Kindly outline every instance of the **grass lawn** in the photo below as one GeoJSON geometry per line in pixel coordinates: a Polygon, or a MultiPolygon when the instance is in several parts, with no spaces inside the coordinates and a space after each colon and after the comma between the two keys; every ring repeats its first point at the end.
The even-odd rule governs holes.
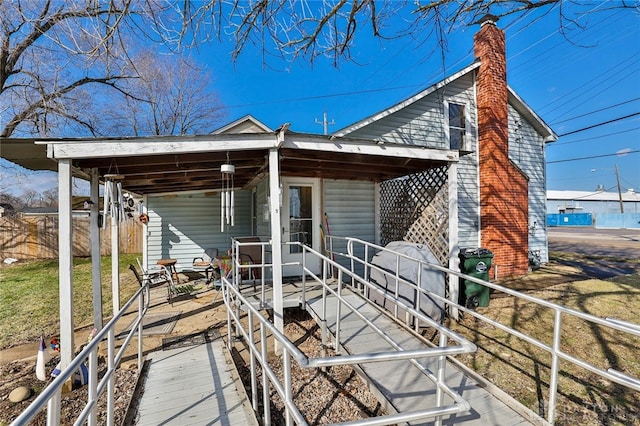
{"type": "MultiPolygon", "coordinates": [[[[41,335],[48,337],[56,336],[59,331],[59,310],[58,259],[52,260],[30,261],[0,267],[0,349],[35,340],[41,335]]],[[[93,302],[91,276],[91,258],[75,258],[74,263],[74,315],[76,327],[93,324],[93,302]]],[[[136,254],[120,255],[120,303],[124,303],[136,292],[139,286],[133,275],[128,269],[129,264],[136,264],[136,254]]],[[[105,318],[109,316],[112,310],[111,273],[111,257],[103,256],[102,261],[102,277],[103,311],[105,318]]]]}
{"type": "MultiPolygon", "coordinates": [[[[452,324],[452,328],[476,343],[478,352],[458,357],[463,362],[542,417],[547,416],[551,357],[547,352],[467,315],[461,322],[452,324]]],[[[640,425],[640,393],[608,381],[595,374],[565,361],[560,361],[560,369],[556,415],[556,425],[640,425]]],[[[602,318],[611,317],[640,325],[640,274],[622,276],[609,280],[589,279],[554,285],[527,292],[533,296],[602,318]]],[[[570,316],[562,315],[562,327],[561,350],[573,356],[605,370],[612,368],[634,377],[640,377],[640,338],[570,316]]],[[[478,312],[551,346],[554,315],[553,311],[525,301],[509,297],[497,298],[493,295],[488,308],[478,308],[478,312]]],[[[535,273],[524,279],[530,279],[535,273]]]]}

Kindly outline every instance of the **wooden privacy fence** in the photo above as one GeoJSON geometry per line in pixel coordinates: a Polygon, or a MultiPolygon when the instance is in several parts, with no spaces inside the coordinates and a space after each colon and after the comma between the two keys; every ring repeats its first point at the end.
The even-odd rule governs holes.
{"type": "MultiPolygon", "coordinates": [[[[58,258],[58,218],[55,214],[50,216],[0,218],[0,258],[33,259],[58,258]]],[[[143,225],[137,221],[128,220],[120,223],[119,241],[121,253],[141,253],[142,245],[143,225]]],[[[90,256],[91,244],[89,222],[89,217],[73,217],[73,255],[79,257],[90,256]]],[[[111,238],[110,219],[108,219],[106,229],[100,229],[100,245],[102,255],[111,255],[111,238]]]]}

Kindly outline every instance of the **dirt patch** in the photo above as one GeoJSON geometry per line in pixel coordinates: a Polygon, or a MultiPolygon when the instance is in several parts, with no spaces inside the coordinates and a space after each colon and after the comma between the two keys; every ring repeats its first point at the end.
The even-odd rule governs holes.
{"type": "MultiPolygon", "coordinates": [[[[35,362],[27,361],[15,361],[0,367],[0,374],[3,378],[0,387],[0,425],[8,424],[26,409],[36,397],[53,379],[44,382],[37,379],[35,373],[35,362]],[[9,402],[8,395],[11,391],[20,386],[24,386],[30,389],[32,394],[27,400],[19,403],[9,402]]],[[[115,424],[122,424],[132,395],[136,386],[137,374],[136,370],[130,369],[117,369],[114,375],[115,391],[115,403],[114,416],[115,424]]],[[[85,386],[62,395],[61,402],[61,426],[72,425],[86,404],[87,398],[87,387],[85,386]]],[[[106,393],[98,401],[98,424],[106,424],[106,393]]],[[[35,416],[30,425],[46,425],[46,412],[42,411],[35,416]]],[[[60,359],[55,357],[47,363],[47,371],[52,371],[60,359]]],[[[103,361],[99,367],[98,376],[103,377],[106,367],[103,361]]]]}
{"type": "MultiPolygon", "coordinates": [[[[309,425],[322,425],[368,418],[381,415],[381,407],[377,399],[368,389],[367,385],[350,366],[334,366],[322,371],[318,369],[302,369],[293,361],[292,366],[292,393],[296,405],[309,425]]],[[[287,309],[285,317],[284,333],[299,349],[309,357],[322,357],[320,329],[308,313],[300,309],[287,309]]],[[[242,343],[236,343],[233,356],[248,395],[251,394],[250,381],[250,372],[246,355],[248,351],[242,343]]],[[[284,405],[276,392],[272,388],[270,395],[271,424],[285,424],[284,405]]],[[[281,381],[283,380],[282,363],[280,357],[270,356],[269,364],[281,381]]],[[[328,348],[325,356],[333,356],[333,351],[328,348]]],[[[259,412],[263,413],[263,407],[259,407],[259,412]]],[[[262,370],[258,367],[258,377],[262,370]]],[[[261,387],[257,394],[262,395],[261,387]]]]}

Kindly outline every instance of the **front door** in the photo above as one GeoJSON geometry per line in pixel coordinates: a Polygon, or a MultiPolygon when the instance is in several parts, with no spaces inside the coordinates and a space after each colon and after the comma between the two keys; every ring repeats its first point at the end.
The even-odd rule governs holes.
{"type": "MultiPolygon", "coordinates": [[[[282,222],[283,232],[283,243],[290,242],[295,242],[303,244],[320,252],[320,225],[321,211],[320,207],[319,180],[311,178],[282,178],[283,186],[282,222]]],[[[283,263],[303,262],[302,246],[297,245],[283,245],[283,263]]],[[[302,266],[290,265],[283,268],[283,276],[302,276],[302,266]]],[[[306,255],[305,265],[315,273],[319,273],[320,267],[317,257],[306,255]]]]}

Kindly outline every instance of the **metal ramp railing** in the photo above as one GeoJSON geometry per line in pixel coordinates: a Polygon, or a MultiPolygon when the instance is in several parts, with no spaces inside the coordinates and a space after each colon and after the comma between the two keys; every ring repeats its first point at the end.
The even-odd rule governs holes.
{"type": "MultiPolygon", "coordinates": [[[[616,383],[633,390],[640,391],[640,379],[611,368],[605,370],[591,363],[589,359],[581,359],[562,350],[560,342],[563,336],[569,332],[563,325],[563,317],[573,317],[640,338],[640,325],[635,324],[613,318],[602,318],[582,312],[486,281],[434,264],[426,264],[431,268],[442,272],[450,276],[454,275],[490,288],[494,290],[524,301],[533,303],[542,308],[550,309],[553,313],[553,335],[551,344],[545,343],[477,312],[429,292],[430,297],[496,328],[547,352],[551,357],[551,371],[549,387],[547,421],[553,425],[556,417],[558,390],[559,367],[560,361],[565,361],[605,379],[616,383]]],[[[425,293],[424,289],[404,279],[394,271],[385,271],[370,262],[374,254],[388,249],[356,238],[327,237],[331,240],[327,245],[335,258],[344,260],[351,271],[360,270],[366,279],[372,270],[388,275],[391,279],[411,287],[418,293],[425,293]],[[345,252],[334,249],[338,247],[346,248],[345,252]]],[[[353,287],[363,291],[362,280],[352,280],[353,287]]],[[[419,321],[414,321],[410,318],[396,317],[400,321],[412,322],[419,328],[419,321]]],[[[394,253],[399,259],[408,257],[400,253],[394,253]]],[[[420,298],[416,297],[415,309],[419,308],[420,298]]],[[[417,264],[425,264],[425,262],[408,258],[417,264]]],[[[584,353],[585,358],[590,354],[584,353]]]]}
{"type": "MultiPolygon", "coordinates": [[[[443,416],[469,411],[470,405],[457,392],[445,383],[446,356],[472,352],[477,349],[471,342],[420,312],[387,294],[380,294],[399,304],[422,322],[438,331],[440,338],[438,346],[411,350],[404,350],[381,329],[360,312],[343,293],[352,286],[347,282],[353,280],[364,286],[369,286],[372,291],[379,291],[361,277],[329,258],[299,243],[303,259],[313,258],[322,264],[321,274],[317,275],[303,262],[301,305],[305,306],[308,286],[321,287],[322,304],[325,308],[328,297],[337,301],[337,314],[335,318],[334,349],[339,356],[326,356],[310,358],[303,353],[260,312],[243,294],[240,280],[242,268],[257,267],[242,264],[237,257],[234,263],[233,281],[223,277],[223,294],[228,313],[227,322],[230,350],[233,336],[244,338],[250,352],[251,398],[253,407],[256,412],[261,404],[264,408],[263,419],[265,426],[271,423],[269,408],[269,386],[274,388],[284,403],[286,423],[307,424],[293,399],[291,387],[291,363],[295,362],[302,368],[322,368],[335,365],[355,365],[398,360],[409,360],[418,368],[425,370],[424,374],[436,388],[436,406],[355,421],[348,424],[369,425],[380,425],[428,419],[434,419],[438,425],[443,416]],[[341,314],[342,310],[348,310],[361,319],[377,336],[388,341],[392,349],[388,351],[372,353],[349,354],[341,351],[342,345],[340,330],[341,314]],[[272,335],[282,352],[283,379],[279,379],[267,360],[267,334],[272,335]],[[419,364],[419,359],[437,358],[437,370],[432,373],[419,364]],[[262,402],[258,394],[257,365],[262,368],[262,402]],[[443,403],[445,393],[454,401],[449,404],[443,403]],[[329,271],[335,271],[336,277],[332,277],[329,271]]],[[[327,314],[324,308],[322,323],[322,341],[326,346],[330,339],[326,324],[327,314]]],[[[264,298],[259,306],[268,306],[264,298]]],[[[265,295],[264,284],[260,294],[265,295]]]]}
{"type": "Polygon", "coordinates": [[[133,337],[137,335],[137,372],[141,372],[143,359],[143,319],[149,307],[150,297],[149,280],[145,280],[142,286],[123,306],[120,310],[93,338],[85,347],[71,362],[10,425],[15,426],[27,424],[46,406],[48,426],[55,426],[61,424],[61,400],[62,388],[87,359],[88,367],[87,400],[85,406],[73,425],[81,425],[86,422],[89,426],[98,424],[98,398],[105,393],[107,398],[106,417],[106,424],[114,425],[115,397],[115,380],[114,373],[119,366],[127,348],[133,337]],[[138,300],[138,309],[137,316],[116,354],[116,342],[115,327],[129,309],[138,300]],[[107,343],[107,369],[102,378],[98,380],[98,351],[105,338],[107,343]]]}

